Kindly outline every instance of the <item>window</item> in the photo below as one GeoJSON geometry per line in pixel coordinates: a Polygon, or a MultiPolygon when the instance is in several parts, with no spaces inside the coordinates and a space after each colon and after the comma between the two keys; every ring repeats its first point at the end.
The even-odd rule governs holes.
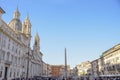
{"type": "Polygon", "coordinates": [[[17,76],[19,76],[19,72],[17,72],[17,76]]]}
{"type": "Polygon", "coordinates": [[[19,59],[18,62],[19,65],[20,63],[20,57],[17,59],[19,59]]]}
{"type": "Polygon", "coordinates": [[[5,51],[2,51],[2,57],[3,55],[2,59],[4,60],[5,55],[5,51]]]}
{"type": "Polygon", "coordinates": [[[14,51],[14,46],[12,46],[12,51],[14,51]]]}
{"type": "Polygon", "coordinates": [[[2,70],[0,70],[0,77],[2,77],[2,70]]]}
{"type": "Polygon", "coordinates": [[[17,64],[17,57],[15,57],[15,64],[17,64]]]}
{"type": "Polygon", "coordinates": [[[19,56],[20,54],[20,49],[19,51],[19,56]]]}
{"type": "Polygon", "coordinates": [[[11,60],[13,63],[13,55],[11,55],[11,60]]]}
{"type": "Polygon", "coordinates": [[[4,47],[5,47],[6,41],[4,39],[3,46],[4,47]]]}
{"type": "Polygon", "coordinates": [[[0,73],[0,77],[2,77],[2,75],[3,67],[1,65],[0,73]]]}
{"type": "Polygon", "coordinates": [[[10,43],[10,38],[9,41],[10,43]]]}
{"type": "Polygon", "coordinates": [[[10,53],[8,51],[7,54],[7,60],[9,60],[10,53]]]}
{"type": "Polygon", "coordinates": [[[10,47],[10,42],[8,45],[8,50],[10,47]]]}
{"type": "Polygon", "coordinates": [[[12,71],[10,71],[10,78],[12,74],[12,71]]]}
{"type": "Polygon", "coordinates": [[[16,49],[16,54],[17,52],[17,47],[16,49]]]}
{"type": "Polygon", "coordinates": [[[15,71],[14,73],[14,78],[15,76],[15,71]]]}

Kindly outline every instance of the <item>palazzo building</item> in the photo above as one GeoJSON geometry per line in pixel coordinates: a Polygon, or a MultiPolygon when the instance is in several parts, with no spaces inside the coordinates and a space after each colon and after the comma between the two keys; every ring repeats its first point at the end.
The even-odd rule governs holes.
{"type": "Polygon", "coordinates": [[[76,64],[77,71],[76,71],[78,76],[80,77],[84,77],[90,75],[91,73],[90,68],[91,70],[91,65],[90,61],[85,61],[87,62],[83,62],[77,65],[76,64]]]}
{"type": "MultiPolygon", "coordinates": [[[[65,69],[65,65],[51,65],[51,77],[63,79],[61,78],[65,78],[65,72],[66,74],[65,69]]],[[[67,78],[71,77],[70,76],[70,67],[71,66],[67,65],[67,78]]]]}
{"type": "Polygon", "coordinates": [[[6,12],[0,7],[0,80],[5,79],[10,80],[14,78],[16,78],[27,77],[27,70],[28,72],[28,77],[30,77],[38,76],[42,75],[42,55],[43,55],[40,50],[40,40],[37,32],[34,40],[33,51],[30,46],[31,38],[31,25],[32,27],[30,20],[29,21],[29,16],[26,17],[25,20],[21,21],[20,18],[20,13],[18,9],[18,7],[13,14],[13,18],[8,24],[2,19],[2,15],[6,12]]]}
{"type": "Polygon", "coordinates": [[[101,57],[103,59],[101,72],[101,76],[120,76],[120,44],[119,44],[117,45],[116,45],[103,53],[101,57]]]}
{"type": "Polygon", "coordinates": [[[120,44],[118,44],[116,45],[104,52],[101,54],[103,55],[99,56],[101,57],[91,62],[92,73],[92,77],[94,78],[101,77],[113,77],[120,76],[120,44]]]}

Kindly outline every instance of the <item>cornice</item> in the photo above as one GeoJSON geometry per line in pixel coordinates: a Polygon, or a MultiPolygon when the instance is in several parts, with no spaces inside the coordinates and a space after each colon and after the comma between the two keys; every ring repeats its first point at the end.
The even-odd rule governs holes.
{"type": "Polygon", "coordinates": [[[120,44],[119,44],[117,45],[116,45],[108,50],[104,52],[105,53],[101,56],[104,57],[116,51],[120,50],[120,44]]]}

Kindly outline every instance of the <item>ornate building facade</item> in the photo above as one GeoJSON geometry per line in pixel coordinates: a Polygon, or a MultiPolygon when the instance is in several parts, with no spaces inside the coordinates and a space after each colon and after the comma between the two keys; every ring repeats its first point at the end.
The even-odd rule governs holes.
{"type": "Polygon", "coordinates": [[[77,71],[77,75],[80,77],[86,77],[90,74],[91,74],[89,70],[91,69],[91,65],[90,61],[85,61],[87,62],[83,62],[77,65],[76,64],[77,71]]]}
{"type": "Polygon", "coordinates": [[[104,52],[102,54],[99,58],[90,62],[91,65],[88,66],[91,66],[90,71],[89,68],[86,73],[84,69],[87,69],[86,66],[86,65],[82,67],[81,66],[83,65],[78,65],[76,66],[77,70],[78,74],[79,72],[78,76],[82,74],[83,76],[83,72],[85,74],[89,74],[90,73],[89,77],[91,77],[91,79],[89,80],[92,80],[96,78],[96,79],[100,77],[105,78],[112,77],[110,78],[115,77],[119,77],[120,75],[120,44],[118,44],[116,45],[104,52]]]}
{"type": "MultiPolygon", "coordinates": [[[[66,74],[65,69],[65,65],[50,65],[51,69],[51,73],[50,71],[51,75],[51,77],[56,78],[62,79],[65,78],[65,72],[66,74]]],[[[67,65],[67,78],[71,77],[70,76],[70,67],[71,66],[67,65]]]]}
{"type": "Polygon", "coordinates": [[[26,18],[23,22],[21,22],[20,17],[20,13],[18,9],[18,7],[16,10],[13,15],[13,19],[7,24],[2,18],[2,14],[6,13],[5,12],[1,7],[0,9],[0,80],[5,79],[10,80],[14,78],[26,77],[27,75],[27,70],[28,72],[28,77],[31,77],[38,76],[42,75],[42,55],[43,55],[40,51],[40,40],[38,34],[36,34],[34,42],[33,51],[30,47],[31,35],[31,26],[32,26],[28,16],[26,18]]]}
{"type": "Polygon", "coordinates": [[[116,45],[104,52],[102,54],[99,59],[97,59],[91,62],[92,66],[92,73],[94,74],[91,74],[95,77],[113,77],[120,76],[120,44],[119,44],[117,45],[116,45]]]}
{"type": "Polygon", "coordinates": [[[120,76],[120,44],[116,45],[110,49],[104,52],[101,57],[103,59],[101,72],[101,76],[120,76]]]}
{"type": "Polygon", "coordinates": [[[96,78],[99,76],[98,73],[98,59],[95,60],[91,62],[92,71],[92,75],[95,79],[96,78]]]}

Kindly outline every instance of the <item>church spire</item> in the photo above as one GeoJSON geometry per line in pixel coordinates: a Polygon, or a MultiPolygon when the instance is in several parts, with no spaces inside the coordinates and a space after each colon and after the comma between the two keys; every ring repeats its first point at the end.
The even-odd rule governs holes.
{"type": "Polygon", "coordinates": [[[25,24],[26,22],[31,28],[31,24],[28,13],[25,20],[25,24]]]}
{"type": "Polygon", "coordinates": [[[40,40],[37,32],[36,34],[34,42],[34,45],[39,46],[39,40],[40,40]]]}
{"type": "Polygon", "coordinates": [[[29,14],[27,14],[26,19],[27,20],[29,20],[29,14]]]}
{"type": "Polygon", "coordinates": [[[36,33],[34,40],[34,46],[33,46],[36,51],[36,48],[39,52],[40,48],[40,39],[38,33],[36,33]]]}
{"type": "Polygon", "coordinates": [[[20,13],[18,9],[18,6],[17,8],[13,15],[13,18],[19,19],[20,17],[20,13]]]}

